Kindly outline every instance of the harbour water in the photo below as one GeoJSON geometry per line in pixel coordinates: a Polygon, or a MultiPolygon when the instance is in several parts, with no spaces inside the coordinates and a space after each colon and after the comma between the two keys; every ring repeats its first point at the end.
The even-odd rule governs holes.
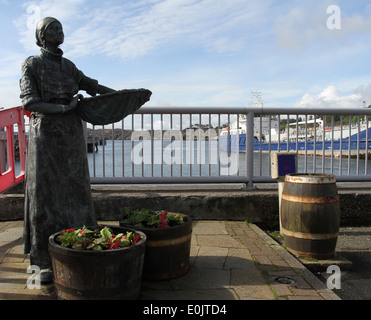
{"type": "MultiPolygon", "coordinates": [[[[172,142],[157,140],[152,141],[134,142],[127,140],[107,140],[105,145],[99,146],[98,152],[88,154],[89,168],[91,177],[147,177],[152,176],[156,177],[167,176],[216,176],[221,175],[244,176],[246,171],[246,153],[233,153],[229,154],[219,149],[218,140],[194,142],[176,140],[172,142]],[[154,153],[150,153],[153,147],[154,153]]],[[[371,174],[371,164],[365,160],[346,157],[340,158],[316,156],[306,156],[298,155],[298,171],[310,173],[332,173],[336,175],[358,175],[371,174]]],[[[270,154],[265,152],[254,152],[254,176],[270,177],[270,154]]]]}
{"type": "MultiPolygon", "coordinates": [[[[151,141],[135,142],[128,140],[107,140],[105,145],[98,146],[98,152],[88,153],[88,157],[90,176],[98,178],[103,177],[162,177],[197,176],[245,176],[246,170],[246,153],[231,153],[230,155],[219,149],[218,140],[199,142],[195,141],[192,145],[187,141],[168,141],[154,140],[151,146],[151,141]],[[152,146],[154,149],[153,156],[151,152],[152,146]]],[[[371,160],[359,159],[346,157],[340,158],[318,156],[314,157],[308,153],[307,158],[303,155],[298,155],[298,173],[331,173],[337,175],[371,175],[371,160]]],[[[254,152],[254,176],[271,178],[270,154],[266,152],[254,152]]],[[[15,164],[15,171],[16,177],[20,172],[19,160],[15,164]]]]}

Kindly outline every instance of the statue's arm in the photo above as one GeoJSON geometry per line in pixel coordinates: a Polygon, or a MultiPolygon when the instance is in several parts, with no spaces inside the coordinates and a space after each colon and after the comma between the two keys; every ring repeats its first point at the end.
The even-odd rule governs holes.
{"type": "Polygon", "coordinates": [[[39,102],[31,103],[31,104],[24,106],[25,110],[32,112],[45,113],[52,114],[59,113],[63,113],[67,111],[68,105],[58,104],[54,104],[42,102],[41,101],[39,102]]]}
{"type": "Polygon", "coordinates": [[[69,105],[58,104],[54,104],[42,102],[40,101],[41,102],[36,102],[28,105],[24,107],[26,111],[34,112],[51,114],[64,113],[74,108],[71,104],[69,105]]]}
{"type": "Polygon", "coordinates": [[[28,104],[23,107],[28,111],[33,112],[46,113],[51,114],[64,113],[73,109],[77,107],[78,100],[82,96],[78,95],[72,99],[72,100],[69,105],[61,104],[53,104],[40,101],[28,104]]]}
{"type": "Polygon", "coordinates": [[[98,94],[105,94],[115,92],[115,90],[105,86],[99,84],[97,80],[90,78],[84,75],[81,71],[76,68],[77,75],[79,84],[79,89],[82,90],[86,91],[89,95],[94,96],[98,94]]]}
{"type": "Polygon", "coordinates": [[[98,86],[98,90],[97,93],[100,94],[105,94],[115,92],[115,90],[104,86],[99,84],[98,86]]]}

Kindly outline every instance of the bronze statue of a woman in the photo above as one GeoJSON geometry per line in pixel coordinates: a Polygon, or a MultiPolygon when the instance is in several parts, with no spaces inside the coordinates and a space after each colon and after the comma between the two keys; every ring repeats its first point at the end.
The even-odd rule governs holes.
{"type": "Polygon", "coordinates": [[[92,96],[114,92],[114,90],[101,85],[97,81],[86,76],[69,60],[63,57],[63,52],[59,47],[64,41],[64,35],[61,23],[55,18],[47,17],[38,22],[36,30],[37,45],[41,47],[40,55],[27,58],[22,65],[22,76],[20,83],[22,104],[26,110],[31,112],[28,140],[25,195],[24,244],[24,253],[30,253],[31,264],[38,266],[41,270],[41,283],[52,282],[52,270],[51,261],[48,251],[48,238],[51,234],[67,228],[86,226],[93,226],[97,224],[92,199],[86,149],[81,118],[76,110],[79,98],[78,91],[83,90],[92,96]]]}

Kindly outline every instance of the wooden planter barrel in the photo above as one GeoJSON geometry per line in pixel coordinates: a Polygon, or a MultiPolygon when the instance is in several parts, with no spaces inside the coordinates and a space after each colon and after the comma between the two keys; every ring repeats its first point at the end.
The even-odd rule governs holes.
{"type": "Polygon", "coordinates": [[[323,174],[290,174],[286,176],[281,201],[281,221],[282,225],[281,232],[283,233],[286,247],[289,251],[298,256],[320,259],[328,259],[334,256],[339,231],[340,219],[340,208],[335,176],[323,174]]]}
{"type": "MultiPolygon", "coordinates": [[[[112,300],[116,299],[125,300],[130,300],[137,299],[140,294],[141,283],[145,250],[146,238],[145,234],[135,230],[142,238],[138,243],[124,248],[98,251],[88,250],[77,250],[63,247],[56,243],[56,239],[60,232],[50,236],[49,241],[49,250],[53,266],[54,283],[59,298],[69,300],[112,300]]],[[[128,228],[109,226],[115,234],[128,231],[135,231],[128,228]]]]}
{"type": "MultiPolygon", "coordinates": [[[[167,280],[176,278],[181,276],[188,272],[190,268],[190,255],[192,231],[192,219],[186,215],[182,215],[185,223],[180,225],[163,228],[155,228],[133,227],[137,230],[145,233],[147,237],[146,250],[143,271],[143,279],[150,280],[167,280]]],[[[130,226],[125,224],[119,224],[125,227],[130,226]]]]}

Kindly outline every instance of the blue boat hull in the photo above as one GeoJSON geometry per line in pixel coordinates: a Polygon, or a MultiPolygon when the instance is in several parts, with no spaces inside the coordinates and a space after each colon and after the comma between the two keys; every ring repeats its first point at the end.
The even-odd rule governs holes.
{"type": "MultiPolygon", "coordinates": [[[[273,142],[269,144],[268,142],[261,142],[254,138],[254,151],[286,151],[315,150],[349,150],[349,146],[351,150],[371,150],[371,140],[366,141],[367,134],[367,130],[365,130],[360,133],[360,137],[358,142],[358,134],[351,135],[351,139],[347,138],[342,140],[326,141],[313,141],[283,142],[273,142]]],[[[246,135],[242,134],[240,135],[220,136],[219,140],[220,142],[220,149],[227,152],[246,152],[246,135]]],[[[367,136],[371,137],[371,128],[369,128],[369,135],[367,136]]]]}

